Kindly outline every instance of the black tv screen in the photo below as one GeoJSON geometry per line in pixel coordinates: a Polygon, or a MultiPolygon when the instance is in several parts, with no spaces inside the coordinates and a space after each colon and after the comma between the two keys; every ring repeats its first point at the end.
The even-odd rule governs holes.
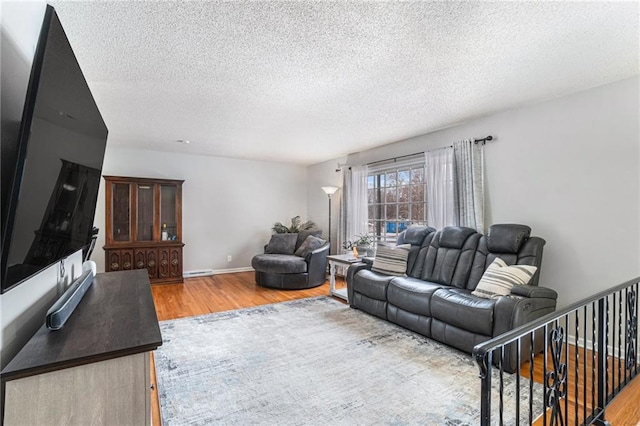
{"type": "MultiPolygon", "coordinates": [[[[3,194],[1,291],[4,292],[40,271],[88,245],[91,239],[98,191],[108,131],[54,9],[48,5],[29,77],[21,120],[16,132],[2,131],[3,194]]],[[[25,76],[2,72],[3,88],[11,84],[4,79],[13,78],[18,81],[25,76]]],[[[19,61],[17,54],[2,59],[19,61]]],[[[3,72],[12,66],[3,62],[3,72]]],[[[3,108],[17,106],[7,105],[3,96],[3,108]]],[[[21,67],[16,63],[15,71],[21,67]]]]}

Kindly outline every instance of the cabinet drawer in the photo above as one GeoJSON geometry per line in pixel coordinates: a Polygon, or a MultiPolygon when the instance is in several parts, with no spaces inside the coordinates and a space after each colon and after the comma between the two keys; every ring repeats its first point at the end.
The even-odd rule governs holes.
{"type": "Polygon", "coordinates": [[[119,250],[115,250],[111,249],[106,251],[106,262],[105,269],[107,272],[114,271],[126,270],[130,270],[134,269],[134,257],[133,250],[129,249],[119,250]]]}

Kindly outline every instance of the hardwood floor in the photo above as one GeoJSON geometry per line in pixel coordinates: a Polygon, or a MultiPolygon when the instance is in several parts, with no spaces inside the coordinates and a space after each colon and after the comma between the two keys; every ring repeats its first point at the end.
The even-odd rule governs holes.
{"type": "MultiPolygon", "coordinates": [[[[240,273],[219,275],[206,277],[185,279],[184,284],[153,285],[152,291],[158,317],[160,321],[243,308],[329,294],[328,282],[314,289],[291,291],[268,289],[256,285],[253,272],[240,273]]],[[[638,401],[640,394],[640,377],[638,377],[620,393],[607,409],[607,420],[614,426],[640,426],[640,405],[638,401]]],[[[154,426],[161,426],[154,364],[152,356],[152,417],[154,426]]],[[[539,356],[534,359],[534,380],[542,382],[543,357],[539,356]]],[[[575,399],[573,391],[569,389],[569,408],[570,415],[575,399]]],[[[529,375],[529,363],[522,365],[521,374],[526,377],[529,375]]],[[[337,288],[345,287],[344,281],[338,277],[337,288]]],[[[578,389],[579,407],[582,400],[582,390],[578,389]]],[[[574,417],[569,417],[567,424],[574,424],[574,417]]],[[[590,396],[590,386],[586,393],[590,396]]],[[[570,352],[570,360],[574,353],[570,352]]]]}
{"type": "Polygon", "coordinates": [[[243,273],[226,274],[197,278],[185,279],[184,284],[153,285],[152,290],[158,316],[160,321],[256,306],[266,304],[329,294],[328,282],[321,286],[306,290],[279,290],[263,288],[255,284],[254,272],[241,272],[243,273]]]}

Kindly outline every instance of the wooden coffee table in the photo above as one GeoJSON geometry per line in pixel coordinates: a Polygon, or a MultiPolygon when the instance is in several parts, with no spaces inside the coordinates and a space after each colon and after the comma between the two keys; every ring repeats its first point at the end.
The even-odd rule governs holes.
{"type": "Polygon", "coordinates": [[[337,266],[346,267],[361,260],[355,257],[351,254],[342,254],[338,255],[328,255],[327,258],[329,264],[330,280],[330,295],[340,298],[348,302],[348,293],[346,288],[342,289],[336,289],[335,285],[336,283],[335,279],[336,269],[337,266]]]}

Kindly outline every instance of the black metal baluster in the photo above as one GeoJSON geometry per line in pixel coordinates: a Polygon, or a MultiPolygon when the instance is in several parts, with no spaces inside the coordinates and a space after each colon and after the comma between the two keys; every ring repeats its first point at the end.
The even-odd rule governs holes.
{"type": "Polygon", "coordinates": [[[629,341],[628,326],[627,326],[629,318],[629,312],[627,303],[629,296],[629,286],[625,290],[625,322],[624,345],[625,349],[624,360],[624,378],[625,386],[628,382],[628,367],[627,369],[628,361],[628,354],[627,350],[629,341]]]}
{"type": "Polygon", "coordinates": [[[634,317],[632,319],[634,322],[636,326],[636,337],[635,356],[633,359],[633,364],[635,365],[633,374],[636,375],[638,374],[638,359],[637,361],[638,352],[637,354],[638,348],[638,299],[640,299],[640,297],[638,297],[638,283],[636,283],[635,288],[635,290],[636,308],[634,317]]]}
{"type": "Polygon", "coordinates": [[[604,386],[605,393],[604,397],[605,405],[599,405],[603,410],[605,406],[609,401],[609,381],[610,374],[608,350],[609,348],[609,332],[610,316],[609,297],[608,295],[604,297],[605,307],[605,316],[606,320],[605,322],[603,331],[605,339],[604,348],[604,363],[605,369],[604,373],[605,381],[605,388],[604,386]]]}
{"type": "MultiPolygon", "coordinates": [[[[564,409],[564,418],[568,423],[568,391],[567,387],[568,381],[569,355],[569,344],[568,340],[569,336],[569,315],[565,315],[564,328],[567,331],[564,333],[565,337],[565,341],[564,348],[565,352],[564,377],[564,402],[565,400],[564,409]]],[[[562,424],[564,425],[564,421],[562,424]]]]}
{"type": "Polygon", "coordinates": [[[616,295],[614,292],[612,295],[613,301],[612,306],[613,304],[613,313],[612,318],[613,316],[612,333],[612,346],[613,356],[611,359],[611,367],[612,373],[610,377],[610,381],[612,386],[611,391],[609,394],[610,395],[614,394],[615,390],[615,359],[616,337],[615,323],[616,315],[616,295]]]}
{"type": "MultiPolygon", "coordinates": [[[[551,353],[552,365],[553,369],[545,373],[545,384],[546,388],[545,397],[545,407],[551,409],[551,426],[558,424],[564,425],[564,419],[568,410],[567,385],[567,364],[562,362],[567,360],[567,350],[563,347],[567,340],[565,329],[560,325],[559,320],[555,320],[554,327],[551,331],[549,345],[551,353]],[[562,401],[564,398],[564,416],[562,409],[563,406],[562,401]]],[[[565,315],[565,328],[567,323],[565,315]]]]}
{"type": "Polygon", "coordinates": [[[580,423],[578,422],[579,412],[579,406],[578,402],[579,396],[579,310],[575,310],[574,313],[575,318],[574,329],[575,343],[574,350],[575,352],[574,365],[575,385],[574,390],[575,394],[574,401],[574,414],[575,420],[574,422],[576,426],[580,423]]]}
{"type": "Polygon", "coordinates": [[[544,354],[543,361],[543,397],[545,400],[544,408],[545,408],[543,420],[543,426],[547,426],[547,412],[546,407],[547,383],[546,379],[547,373],[547,367],[548,345],[548,324],[544,324],[544,347],[543,356],[544,354]]]}
{"type": "Polygon", "coordinates": [[[626,363],[625,366],[625,371],[629,370],[630,379],[637,374],[638,327],[638,292],[637,294],[638,284],[636,283],[634,288],[628,291],[626,302],[627,308],[626,335],[628,339],[625,352],[626,363]]]}
{"type": "Polygon", "coordinates": [[[529,372],[530,376],[529,377],[529,425],[533,424],[533,395],[534,373],[534,360],[535,352],[534,354],[535,334],[535,330],[530,333],[530,346],[529,367],[530,371],[529,372]]]}
{"type": "MultiPolygon", "coordinates": [[[[566,348],[563,347],[566,341],[566,328],[561,327],[559,320],[555,319],[555,327],[551,332],[551,358],[553,362],[553,370],[549,375],[549,389],[551,398],[548,398],[549,403],[553,398],[552,410],[551,425],[559,424],[564,425],[564,419],[568,410],[567,407],[567,364],[562,362],[563,359],[562,354],[564,348],[565,358],[566,362],[566,348]],[[564,416],[562,410],[562,400],[564,397],[564,416]]],[[[565,327],[567,325],[565,316],[565,327]]]]}
{"type": "Polygon", "coordinates": [[[521,354],[521,341],[522,337],[518,337],[516,344],[516,364],[517,368],[516,375],[516,405],[515,410],[516,426],[519,426],[520,422],[520,376],[521,354]]]}
{"type": "Polygon", "coordinates": [[[492,363],[492,355],[493,351],[489,351],[483,355],[483,356],[479,363],[480,368],[481,388],[481,426],[489,426],[491,423],[491,385],[492,363]]]}
{"type": "Polygon", "coordinates": [[[618,323],[617,327],[618,331],[618,337],[617,360],[617,365],[618,381],[616,389],[616,394],[621,388],[621,378],[622,380],[621,371],[621,359],[623,359],[622,350],[622,336],[623,318],[622,313],[623,309],[622,296],[622,290],[618,294],[618,323]]]}
{"type": "Polygon", "coordinates": [[[587,361],[587,351],[588,353],[587,336],[588,327],[587,320],[587,307],[586,304],[583,308],[584,327],[583,336],[583,399],[583,422],[585,422],[587,417],[587,361]]]}
{"type": "Polygon", "coordinates": [[[597,413],[601,417],[598,419],[604,421],[604,410],[607,400],[607,391],[608,387],[607,382],[607,347],[608,311],[608,299],[606,296],[598,300],[598,369],[597,386],[598,390],[597,413]]]}
{"type": "Polygon", "coordinates": [[[500,392],[499,399],[499,425],[503,426],[504,422],[504,374],[503,363],[505,355],[505,345],[502,345],[500,349],[499,368],[499,394],[500,392]]]}
{"type": "Polygon", "coordinates": [[[595,397],[595,392],[597,384],[596,381],[596,352],[596,318],[595,302],[592,302],[592,364],[591,362],[592,370],[592,379],[591,392],[592,400],[591,409],[592,415],[595,415],[596,404],[595,397]]]}

